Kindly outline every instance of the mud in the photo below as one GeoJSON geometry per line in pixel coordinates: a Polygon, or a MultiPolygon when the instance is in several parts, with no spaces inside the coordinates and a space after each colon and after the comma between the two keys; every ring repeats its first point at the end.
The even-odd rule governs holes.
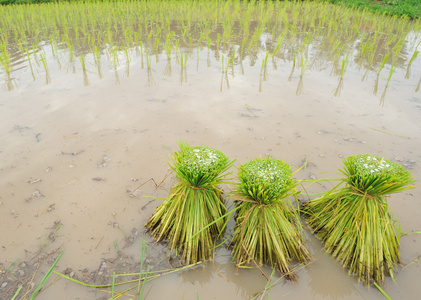
{"type": "MultiPolygon", "coordinates": [[[[221,73],[220,60],[204,51],[192,50],[185,70],[173,62],[170,76],[164,54],[149,70],[143,68],[139,57],[131,62],[129,73],[123,64],[116,70],[110,65],[103,63],[101,77],[96,74],[94,64],[89,65],[87,73],[76,68],[75,74],[50,64],[48,85],[41,70],[33,82],[27,65],[14,80],[13,90],[8,79],[3,79],[4,90],[0,92],[0,193],[1,257],[0,298],[9,300],[19,285],[38,284],[58,254],[65,251],[55,270],[86,283],[97,284],[110,283],[113,274],[139,272],[142,242],[147,242],[146,263],[153,270],[178,267],[181,263],[172,261],[165,246],[153,242],[143,228],[147,219],[167,195],[174,178],[167,164],[172,151],[177,151],[177,140],[186,140],[192,145],[205,145],[222,151],[239,165],[259,156],[271,155],[297,167],[307,165],[295,175],[297,179],[339,178],[343,157],[359,153],[372,153],[394,160],[411,170],[415,179],[420,178],[421,96],[416,87],[421,73],[421,59],[414,60],[409,78],[405,79],[406,68],[398,67],[388,87],[382,77],[378,83],[379,94],[373,94],[377,75],[351,63],[343,81],[332,75],[328,65],[321,60],[300,77],[297,71],[291,73],[292,61],[278,59],[276,67],[270,64],[261,77],[260,66],[265,54],[260,51],[256,61],[239,61],[227,74],[221,73]]],[[[164,276],[146,284],[145,299],[249,299],[265,290],[267,282],[258,269],[237,269],[228,250],[222,247],[216,251],[214,260],[205,266],[164,276]]],[[[296,271],[300,278],[296,284],[282,280],[262,294],[285,299],[384,299],[377,289],[360,284],[324,251],[321,243],[307,231],[309,248],[315,258],[314,262],[296,271]]],[[[400,251],[403,265],[397,267],[397,282],[387,279],[382,288],[393,298],[417,299],[419,295],[421,237],[417,234],[402,235],[400,251]]],[[[389,203],[404,232],[420,231],[421,189],[417,189],[390,196],[389,203]]],[[[51,280],[36,299],[102,299],[112,297],[100,289],[84,287],[53,274],[51,280]]],[[[306,191],[312,193],[328,191],[334,183],[319,182],[304,185],[306,191]]],[[[270,277],[271,270],[263,266],[264,273],[270,277]]],[[[274,273],[274,281],[283,275],[274,273]]],[[[310,199],[302,195],[301,202],[310,199]]],[[[136,295],[126,294],[126,299],[136,295]]],[[[232,188],[224,185],[227,192],[232,188]]]]}

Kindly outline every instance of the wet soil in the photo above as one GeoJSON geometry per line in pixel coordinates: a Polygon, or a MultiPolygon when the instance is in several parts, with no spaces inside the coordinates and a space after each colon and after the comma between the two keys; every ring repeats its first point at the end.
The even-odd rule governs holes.
{"type": "MultiPolygon", "coordinates": [[[[116,70],[104,63],[102,79],[92,70],[84,75],[79,69],[74,73],[50,67],[50,81],[47,86],[41,71],[35,81],[18,79],[15,89],[0,91],[0,225],[1,230],[0,267],[0,299],[10,299],[18,287],[36,286],[60,252],[65,251],[55,270],[86,283],[97,284],[110,283],[113,273],[138,273],[140,266],[142,241],[147,242],[146,263],[153,270],[178,267],[180,263],[171,261],[166,246],[154,243],[142,227],[147,219],[167,195],[174,178],[167,164],[172,150],[177,151],[177,140],[186,140],[192,145],[205,145],[222,151],[239,165],[256,157],[269,155],[284,160],[297,168],[306,163],[306,167],[295,175],[297,179],[339,178],[343,157],[359,153],[372,153],[398,162],[410,170],[415,178],[420,178],[421,144],[421,95],[415,89],[421,73],[420,58],[412,64],[412,77],[404,80],[406,69],[398,68],[382,102],[380,94],[372,95],[377,75],[369,73],[368,79],[361,81],[365,71],[351,64],[342,83],[325,67],[309,68],[302,79],[297,72],[291,76],[291,62],[279,60],[276,68],[269,65],[264,78],[260,75],[261,53],[255,66],[245,60],[242,68],[237,64],[226,74],[221,73],[220,62],[212,55],[209,63],[205,50],[197,57],[193,50],[185,71],[173,62],[173,73],[168,77],[165,55],[153,66],[151,72],[141,67],[140,60],[133,60],[128,74],[123,64],[116,70]]],[[[214,260],[205,266],[164,276],[145,285],[145,299],[249,299],[265,290],[267,282],[258,269],[237,269],[228,250],[222,246],[216,251],[214,260]]],[[[276,298],[291,299],[384,299],[377,289],[366,287],[351,276],[331,257],[325,253],[319,241],[308,231],[308,246],[314,257],[314,262],[297,270],[300,280],[295,283],[282,280],[266,292],[276,298]]],[[[418,283],[420,276],[421,237],[415,233],[401,237],[402,266],[397,266],[397,282],[387,279],[382,288],[393,298],[417,299],[421,290],[418,283]]],[[[421,190],[417,189],[390,196],[389,203],[404,232],[421,231],[421,190]]],[[[82,286],[54,274],[37,299],[105,299],[111,296],[101,290],[82,286]]],[[[303,186],[308,193],[328,191],[335,183],[319,182],[303,186]]],[[[380,82],[379,92],[386,86],[384,77],[380,82]]],[[[264,273],[270,275],[272,270],[263,266],[264,273]]],[[[303,193],[301,201],[310,199],[303,193]]],[[[275,280],[282,275],[274,273],[275,280]]],[[[224,185],[227,192],[232,188],[224,185]]]]}

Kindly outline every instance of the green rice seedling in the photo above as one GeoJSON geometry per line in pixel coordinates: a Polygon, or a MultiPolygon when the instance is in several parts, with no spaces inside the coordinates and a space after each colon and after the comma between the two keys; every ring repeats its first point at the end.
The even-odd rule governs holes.
{"type": "Polygon", "coordinates": [[[2,43],[4,44],[0,44],[0,62],[4,69],[6,73],[7,74],[9,74],[11,72],[10,65],[10,55],[7,49],[6,44],[2,43]]]}
{"type": "Polygon", "coordinates": [[[267,263],[273,267],[277,267],[282,272],[288,275],[291,280],[297,276],[292,273],[291,259],[302,263],[310,259],[310,254],[304,246],[298,210],[294,208],[288,198],[297,194],[296,187],[298,182],[292,178],[292,168],[283,161],[268,157],[264,159],[259,158],[242,165],[238,169],[239,184],[233,192],[232,197],[236,202],[237,214],[232,241],[234,258],[239,267],[251,263],[267,263]]]}
{"type": "Polygon", "coordinates": [[[398,164],[375,155],[363,154],[348,157],[344,159],[344,169],[340,171],[346,176],[342,181],[346,186],[338,185],[330,191],[318,198],[310,201],[304,205],[303,210],[307,215],[309,224],[324,243],[325,249],[340,261],[344,267],[349,267],[349,274],[357,276],[358,280],[363,280],[367,284],[374,282],[380,283],[384,280],[386,272],[394,279],[394,265],[400,262],[398,249],[400,236],[400,229],[397,237],[395,230],[396,226],[387,202],[388,195],[415,187],[411,174],[398,164]]]}
{"type": "Polygon", "coordinates": [[[406,79],[409,79],[410,73],[410,68],[413,62],[417,57],[419,53],[419,51],[417,50],[415,50],[408,64],[405,76],[406,79]]]}
{"type": "Polygon", "coordinates": [[[307,66],[308,61],[307,57],[303,57],[301,58],[300,73],[300,78],[302,78],[304,74],[305,70],[306,70],[308,65],[307,66]]]}
{"type": "Polygon", "coordinates": [[[79,58],[81,65],[83,73],[83,81],[85,86],[88,86],[89,84],[89,80],[87,74],[86,63],[86,59],[85,55],[80,55],[79,58]]]}
{"type": "Polygon", "coordinates": [[[46,76],[46,84],[49,84],[51,81],[48,68],[47,61],[44,53],[41,53],[40,56],[40,58],[44,68],[46,76]]]}
{"type": "Polygon", "coordinates": [[[141,62],[141,67],[143,70],[144,66],[143,53],[143,45],[142,40],[139,44],[140,48],[141,62]]]}
{"type": "Polygon", "coordinates": [[[180,151],[174,153],[170,166],[177,177],[177,181],[172,187],[168,196],[162,204],[158,207],[145,225],[150,233],[158,241],[167,240],[172,253],[175,249],[180,254],[187,264],[205,260],[211,257],[212,253],[214,240],[222,234],[226,225],[226,209],[222,195],[222,190],[217,186],[223,182],[226,175],[221,175],[232,166],[233,162],[220,151],[206,147],[191,147],[185,142],[179,142],[180,151]]]}
{"type": "Polygon", "coordinates": [[[27,60],[29,64],[31,70],[32,78],[33,76],[33,81],[35,81],[35,79],[36,79],[34,74],[32,65],[30,57],[29,49],[27,47],[25,50],[27,58],[27,60]]]}
{"type": "Polygon", "coordinates": [[[149,51],[146,51],[146,58],[147,66],[147,70],[150,70],[151,68],[151,55],[149,51]]]}
{"type": "Polygon", "coordinates": [[[114,71],[115,69],[116,71],[119,64],[118,53],[118,49],[119,48],[115,47],[113,49],[113,61],[114,71]]]}
{"type": "Polygon", "coordinates": [[[390,55],[390,53],[387,53],[384,57],[377,73],[377,75],[379,75],[381,71],[384,67],[390,55]]]}
{"type": "Polygon", "coordinates": [[[374,60],[376,52],[374,49],[374,45],[371,45],[369,48],[369,64],[372,65],[373,65],[374,60]]]}
{"type": "Polygon", "coordinates": [[[159,51],[159,38],[156,37],[154,42],[154,46],[155,52],[157,55],[159,51]]]}
{"type": "Polygon", "coordinates": [[[387,87],[392,77],[394,72],[395,72],[397,65],[398,64],[394,64],[390,67],[392,68],[390,69],[386,84],[387,87]]]}
{"type": "Polygon", "coordinates": [[[130,55],[128,47],[124,47],[123,50],[126,61],[126,64],[129,64],[130,62],[130,55]]]}
{"type": "Polygon", "coordinates": [[[264,59],[262,60],[262,64],[260,72],[259,88],[259,92],[262,92],[263,81],[266,81],[267,79],[267,62],[269,54],[269,51],[266,51],[266,55],[264,59]]]}
{"type": "Polygon", "coordinates": [[[164,46],[166,55],[167,56],[167,60],[171,60],[171,42],[168,38],[168,36],[164,46]]]}
{"type": "Polygon", "coordinates": [[[35,291],[31,294],[30,300],[32,300],[36,298],[36,297],[43,287],[53,271],[54,268],[62,256],[64,252],[62,252],[57,258],[47,272],[43,278],[40,284],[36,287],[35,291]]]}
{"type": "Polygon", "coordinates": [[[183,55],[183,54],[180,50],[180,63],[181,69],[185,70],[187,65],[187,53],[183,55]]]}
{"type": "Polygon", "coordinates": [[[386,84],[383,92],[380,99],[380,104],[383,105],[384,103],[386,92],[390,81],[392,77],[394,72],[395,72],[397,65],[395,64],[393,64],[390,69],[386,84]]]}
{"type": "Polygon", "coordinates": [[[272,53],[272,60],[275,57],[281,46],[285,37],[285,34],[287,33],[283,33],[283,34],[279,36],[276,44],[274,49],[272,53]]]}
{"type": "Polygon", "coordinates": [[[96,64],[100,63],[100,59],[101,57],[97,46],[95,45],[94,44],[93,51],[94,60],[96,64]]]}
{"type": "Polygon", "coordinates": [[[344,75],[346,71],[349,64],[350,54],[348,54],[342,59],[341,66],[341,72],[340,79],[343,79],[344,77],[344,75]]]}
{"type": "Polygon", "coordinates": [[[81,65],[83,71],[86,72],[86,60],[85,55],[80,55],[79,58],[81,65]]]}

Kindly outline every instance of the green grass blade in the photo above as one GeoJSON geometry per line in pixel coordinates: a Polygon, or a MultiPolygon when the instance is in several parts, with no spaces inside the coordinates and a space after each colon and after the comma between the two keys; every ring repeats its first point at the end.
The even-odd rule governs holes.
{"type": "Polygon", "coordinates": [[[14,300],[18,295],[20,291],[23,287],[21,286],[19,286],[18,290],[17,290],[11,300],[14,300]]]}
{"type": "Polygon", "coordinates": [[[41,282],[37,287],[33,293],[32,294],[30,298],[30,300],[36,299],[35,298],[38,294],[42,288],[45,284],[48,279],[53,271],[54,268],[60,259],[64,252],[62,252],[57,258],[53,264],[45,275],[41,282]]]}
{"type": "Polygon", "coordinates": [[[384,295],[386,299],[391,300],[391,299],[383,289],[375,282],[373,282],[373,283],[380,292],[384,295]]]}

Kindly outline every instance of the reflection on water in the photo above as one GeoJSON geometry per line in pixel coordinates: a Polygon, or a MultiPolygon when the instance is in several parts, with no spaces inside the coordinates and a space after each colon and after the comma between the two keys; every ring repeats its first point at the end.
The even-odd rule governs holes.
{"type": "Polygon", "coordinates": [[[307,277],[306,280],[310,287],[314,298],[319,297],[317,296],[327,299],[348,299],[355,294],[362,297],[359,299],[364,299],[364,298],[355,287],[355,284],[346,279],[348,278],[347,270],[338,263],[334,261],[336,260],[324,251],[319,240],[313,236],[309,235],[313,247],[311,248],[315,250],[314,257],[314,262],[304,269],[307,277]]]}
{"type": "MultiPolygon", "coordinates": [[[[369,77],[369,73],[378,74],[373,83],[373,94],[377,94],[379,82],[390,81],[382,71],[385,65],[396,69],[400,80],[404,78],[411,81],[412,86],[418,87],[411,77],[411,68],[421,69],[419,59],[420,23],[394,17],[379,17],[367,12],[354,12],[345,8],[315,3],[291,3],[287,2],[273,3],[228,1],[225,5],[200,1],[188,6],[184,1],[165,2],[161,5],[141,1],[127,4],[112,3],[68,4],[1,8],[5,18],[0,24],[2,39],[1,48],[2,86],[9,91],[28,81],[27,68],[35,81],[34,67],[38,73],[44,68],[45,84],[51,83],[51,73],[67,69],[81,74],[85,86],[90,84],[87,73],[97,73],[99,77],[103,77],[100,60],[105,57],[115,70],[120,64],[125,65],[125,77],[130,76],[130,64],[136,64],[140,61],[143,69],[144,55],[148,66],[148,85],[153,87],[156,83],[150,73],[151,59],[155,54],[155,64],[166,63],[165,75],[171,76],[171,60],[180,66],[179,83],[187,83],[187,71],[192,61],[196,61],[196,73],[200,70],[202,52],[206,48],[206,63],[208,67],[222,65],[222,71],[226,73],[231,65],[230,77],[234,77],[237,67],[242,75],[245,71],[243,65],[247,62],[251,67],[263,65],[260,74],[256,79],[261,92],[269,71],[285,72],[291,68],[289,79],[291,81],[296,65],[303,77],[307,69],[320,71],[331,68],[333,75],[343,78],[349,62],[353,62],[352,68],[363,71],[363,81],[369,77]],[[73,62],[78,56],[82,65],[78,66],[73,62]],[[11,78],[19,78],[19,84],[11,82],[11,78]],[[119,12],[119,18],[112,14],[116,8],[119,12]],[[161,60],[160,56],[166,56],[168,60],[161,60]],[[139,14],[138,10],[149,12],[139,14]],[[311,11],[311,18],[305,14],[311,11]],[[52,71],[52,63],[57,64],[52,71]]],[[[344,86],[341,79],[334,93],[338,97],[344,86]]],[[[302,80],[298,80],[296,95],[302,94],[302,80]]],[[[226,75],[221,81],[228,90],[229,80],[226,75]]],[[[120,82],[118,72],[114,72],[116,85],[120,82]]]]}

